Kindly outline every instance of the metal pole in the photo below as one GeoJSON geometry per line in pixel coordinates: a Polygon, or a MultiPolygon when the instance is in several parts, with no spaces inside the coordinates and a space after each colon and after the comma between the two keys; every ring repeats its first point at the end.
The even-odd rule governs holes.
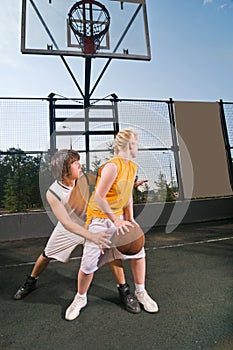
{"type": "Polygon", "coordinates": [[[90,170],[90,142],[89,137],[90,139],[89,126],[89,121],[90,101],[90,88],[91,68],[91,57],[86,57],[85,60],[85,84],[84,103],[85,123],[85,135],[86,155],[86,168],[88,173],[90,170]]]}
{"type": "Polygon", "coordinates": [[[119,122],[118,105],[118,98],[116,97],[114,97],[112,101],[113,109],[113,124],[114,134],[116,135],[119,131],[119,122]]]}
{"type": "Polygon", "coordinates": [[[226,122],[225,114],[224,110],[223,101],[221,98],[219,102],[220,116],[221,121],[223,136],[227,161],[229,173],[230,183],[233,190],[233,163],[231,154],[231,150],[228,134],[226,122]]]}
{"type": "Polygon", "coordinates": [[[168,151],[169,159],[169,163],[170,177],[170,183],[172,189],[173,187],[173,175],[172,171],[171,156],[169,152],[168,151]]]}
{"type": "Polygon", "coordinates": [[[55,103],[54,94],[52,93],[48,96],[49,106],[49,111],[50,129],[50,148],[49,152],[53,155],[55,153],[56,149],[56,137],[55,133],[56,129],[55,118],[55,103]]]}
{"type": "MultiPolygon", "coordinates": [[[[89,129],[89,117],[90,97],[90,89],[91,69],[91,57],[86,56],[85,61],[85,76],[84,97],[84,104],[85,124],[85,141],[86,151],[85,149],[86,157],[86,171],[89,172],[90,170],[90,143],[89,136],[90,138],[89,129]]],[[[86,29],[86,8],[84,3],[83,6],[83,10],[84,30],[84,36],[86,37],[87,34],[86,29]]],[[[89,10],[89,16],[90,16],[92,12],[91,7],[89,10]]],[[[84,49],[85,51],[85,46],[84,49]]]]}
{"type": "Polygon", "coordinates": [[[171,97],[170,100],[168,104],[169,112],[170,124],[171,128],[172,144],[173,142],[172,150],[174,153],[175,164],[177,180],[178,184],[179,192],[179,198],[182,200],[186,199],[184,197],[184,195],[183,184],[181,172],[180,161],[179,152],[179,148],[177,139],[176,128],[174,112],[174,103],[171,97]]]}

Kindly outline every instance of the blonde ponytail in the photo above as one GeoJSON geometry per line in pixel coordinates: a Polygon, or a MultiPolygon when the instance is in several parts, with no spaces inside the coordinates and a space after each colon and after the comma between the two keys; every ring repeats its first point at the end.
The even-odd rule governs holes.
{"type": "Polygon", "coordinates": [[[137,133],[134,131],[130,129],[127,129],[119,131],[115,138],[114,143],[114,152],[116,155],[122,150],[126,150],[134,140],[136,138],[137,140],[137,133]]]}

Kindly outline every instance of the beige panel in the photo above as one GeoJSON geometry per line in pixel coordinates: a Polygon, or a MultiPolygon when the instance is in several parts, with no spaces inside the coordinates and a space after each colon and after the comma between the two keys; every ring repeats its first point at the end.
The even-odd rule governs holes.
{"type": "Polygon", "coordinates": [[[218,103],[209,102],[175,102],[175,116],[178,133],[178,140],[180,147],[181,165],[181,169],[183,176],[184,192],[185,198],[190,198],[190,173],[187,168],[186,163],[187,156],[183,144],[185,144],[189,152],[192,163],[194,176],[193,191],[192,198],[232,195],[232,190],[230,184],[226,155],[219,112],[219,107],[218,103]]]}

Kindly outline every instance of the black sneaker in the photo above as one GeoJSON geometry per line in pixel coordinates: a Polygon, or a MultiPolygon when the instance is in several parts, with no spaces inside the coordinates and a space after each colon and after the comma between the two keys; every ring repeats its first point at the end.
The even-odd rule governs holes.
{"type": "Polygon", "coordinates": [[[19,300],[23,298],[29,294],[30,293],[37,288],[37,279],[39,278],[34,278],[30,276],[28,276],[25,282],[18,290],[14,296],[15,301],[16,300],[19,300]]]}
{"type": "Polygon", "coordinates": [[[132,313],[140,313],[141,311],[140,305],[139,303],[134,295],[130,293],[130,288],[128,284],[126,283],[124,284],[119,286],[118,289],[120,298],[124,305],[127,311],[131,312],[132,313]]]}

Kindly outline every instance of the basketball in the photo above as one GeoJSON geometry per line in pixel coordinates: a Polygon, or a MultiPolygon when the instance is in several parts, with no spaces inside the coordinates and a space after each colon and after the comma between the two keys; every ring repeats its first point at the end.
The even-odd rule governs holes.
{"type": "Polygon", "coordinates": [[[88,174],[84,174],[77,180],[75,185],[72,191],[68,201],[68,204],[71,210],[75,212],[75,214],[79,217],[83,215],[86,211],[87,205],[90,197],[91,187],[95,186],[96,177],[95,175],[87,173],[88,174]]]}
{"type": "Polygon", "coordinates": [[[138,253],[144,246],[145,242],[145,237],[144,233],[140,227],[141,226],[134,225],[133,227],[127,226],[129,230],[129,232],[125,231],[125,235],[121,234],[123,233],[115,234],[113,242],[115,246],[122,254],[127,255],[134,255],[138,253]]]}

